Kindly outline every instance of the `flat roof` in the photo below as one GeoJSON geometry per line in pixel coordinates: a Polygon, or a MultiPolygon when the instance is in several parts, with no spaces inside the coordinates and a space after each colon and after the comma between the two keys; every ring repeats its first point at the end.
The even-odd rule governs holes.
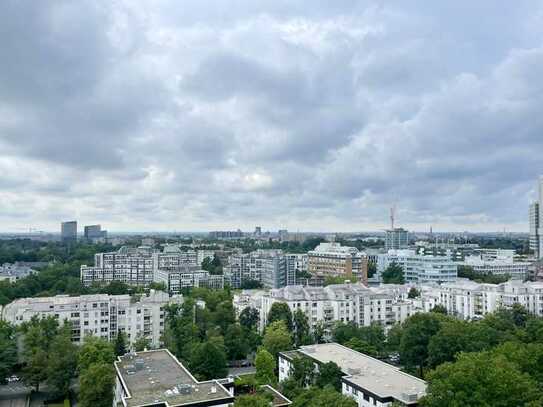
{"type": "Polygon", "coordinates": [[[406,404],[412,404],[426,394],[427,383],[425,381],[403,372],[396,367],[336,343],[328,343],[300,347],[299,352],[322,363],[335,362],[347,376],[343,379],[382,398],[391,397],[406,404]]]}
{"type": "Polygon", "coordinates": [[[233,397],[228,392],[218,381],[214,380],[199,383],[182,364],[166,349],[154,350],[127,354],[119,358],[115,365],[119,377],[127,394],[124,399],[127,407],[135,407],[162,404],[166,406],[183,406],[215,400],[226,399],[225,403],[233,402],[233,397]]]}

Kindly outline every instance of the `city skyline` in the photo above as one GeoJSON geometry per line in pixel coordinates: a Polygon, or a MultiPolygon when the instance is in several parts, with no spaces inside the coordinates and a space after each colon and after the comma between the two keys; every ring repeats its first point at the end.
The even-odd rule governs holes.
{"type": "Polygon", "coordinates": [[[201,1],[139,3],[82,1],[76,4],[44,1],[37,7],[28,2],[0,3],[0,24],[4,29],[0,44],[5,53],[0,75],[0,232],[22,232],[30,228],[58,233],[60,221],[77,219],[79,225],[103,224],[109,231],[200,231],[240,229],[251,232],[257,224],[268,230],[350,232],[387,230],[389,207],[397,206],[397,226],[416,231],[528,232],[528,205],[537,199],[537,180],[543,172],[543,123],[538,119],[542,96],[539,74],[543,68],[543,3],[524,0],[496,7],[493,1],[462,1],[439,4],[342,0],[335,2],[275,2],[220,1],[212,5],[201,1]]]}

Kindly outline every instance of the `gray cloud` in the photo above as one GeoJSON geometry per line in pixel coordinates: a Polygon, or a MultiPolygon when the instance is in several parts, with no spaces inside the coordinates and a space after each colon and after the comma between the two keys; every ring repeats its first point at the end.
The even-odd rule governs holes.
{"type": "Polygon", "coordinates": [[[255,224],[306,230],[354,230],[383,228],[387,222],[387,208],[396,202],[401,223],[424,230],[432,224],[443,229],[526,229],[526,209],[542,167],[543,131],[541,77],[543,70],[543,9],[539,3],[526,0],[496,7],[493,1],[451,3],[356,1],[226,1],[92,2],[42,2],[39,8],[28,2],[6,1],[0,4],[0,173],[0,218],[6,229],[30,225],[53,229],[63,217],[102,223],[113,230],[250,228],[255,224]]]}

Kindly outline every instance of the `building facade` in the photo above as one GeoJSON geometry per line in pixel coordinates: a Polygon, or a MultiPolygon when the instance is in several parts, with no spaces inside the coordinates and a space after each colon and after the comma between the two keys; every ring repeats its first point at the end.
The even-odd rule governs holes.
{"type": "Polygon", "coordinates": [[[72,243],[77,241],[77,221],[69,221],[65,222],[61,222],[61,241],[67,243],[72,243]]]}
{"type": "Polygon", "coordinates": [[[539,234],[540,226],[540,215],[539,202],[533,202],[529,208],[529,222],[530,244],[530,250],[532,250],[536,259],[540,259],[540,238],[539,234]]]}
{"type": "Polygon", "coordinates": [[[467,279],[460,279],[453,283],[446,283],[439,286],[422,287],[422,301],[435,305],[443,305],[449,313],[462,319],[469,320],[478,319],[501,308],[510,308],[515,304],[519,304],[526,308],[532,315],[543,316],[543,282],[524,282],[513,280],[500,284],[481,284],[467,279]]]}
{"type": "Polygon", "coordinates": [[[402,228],[395,228],[393,229],[386,230],[385,235],[385,250],[393,250],[404,249],[408,248],[409,244],[409,235],[408,231],[402,228]]]}
{"type": "Polygon", "coordinates": [[[368,262],[367,257],[364,252],[360,252],[355,247],[341,246],[341,244],[334,242],[320,243],[314,250],[308,252],[308,271],[312,276],[312,278],[321,279],[328,277],[342,277],[347,278],[352,277],[356,277],[358,281],[367,284],[367,274],[368,262]]]}
{"type": "Polygon", "coordinates": [[[323,324],[329,331],[336,322],[352,322],[360,326],[368,326],[374,323],[380,324],[386,328],[403,321],[413,313],[412,303],[403,299],[401,294],[382,290],[369,288],[361,284],[340,284],[323,287],[299,286],[289,286],[279,289],[275,289],[259,296],[260,306],[254,307],[260,310],[260,329],[263,330],[267,324],[267,318],[273,304],[277,302],[286,303],[292,311],[301,310],[307,315],[310,326],[313,330],[318,324],[323,324]]]}
{"type": "Polygon", "coordinates": [[[151,290],[149,294],[140,296],[96,294],[73,297],[65,295],[60,295],[53,297],[43,297],[18,299],[7,305],[2,310],[2,319],[16,325],[29,321],[35,316],[40,318],[52,316],[62,322],[69,321],[72,325],[72,341],[78,343],[84,340],[85,336],[92,335],[104,338],[108,340],[114,340],[119,332],[125,333],[128,341],[132,343],[141,336],[149,339],[153,347],[161,346],[161,337],[164,331],[165,316],[164,307],[172,303],[182,304],[182,296],[171,297],[165,292],[151,290]]]}
{"type": "Polygon", "coordinates": [[[294,358],[305,357],[313,361],[315,371],[319,371],[319,366],[332,361],[340,368],[344,375],[341,379],[343,394],[354,399],[359,407],[382,407],[394,405],[409,406],[416,406],[418,402],[426,393],[427,383],[422,380],[401,371],[396,367],[336,343],[328,343],[315,345],[303,346],[297,350],[279,353],[279,382],[285,381],[292,373],[294,358]]]}
{"type": "Polygon", "coordinates": [[[487,274],[503,276],[508,276],[512,279],[519,280],[525,280],[528,276],[531,263],[527,262],[516,262],[512,256],[507,258],[499,257],[493,260],[487,259],[486,260],[481,256],[470,256],[465,258],[464,265],[472,268],[474,272],[481,274],[487,274]]]}
{"type": "Polygon", "coordinates": [[[234,288],[242,288],[246,282],[255,281],[260,283],[267,288],[277,288],[285,286],[287,281],[287,261],[285,256],[281,250],[258,250],[251,253],[237,253],[230,256],[228,260],[228,264],[223,268],[225,280],[234,288]]]}
{"type": "Polygon", "coordinates": [[[163,283],[170,293],[179,293],[183,288],[198,287],[203,287],[207,288],[220,289],[224,288],[224,277],[221,275],[210,275],[209,271],[202,270],[196,266],[179,266],[181,267],[167,269],[163,268],[159,268],[155,273],[155,277],[154,282],[163,283]]]}
{"type": "Polygon", "coordinates": [[[395,263],[402,267],[406,283],[438,283],[455,281],[457,277],[458,263],[454,262],[450,257],[446,256],[421,255],[412,250],[390,250],[389,253],[378,255],[377,270],[379,274],[383,273],[391,264],[395,263]]]}

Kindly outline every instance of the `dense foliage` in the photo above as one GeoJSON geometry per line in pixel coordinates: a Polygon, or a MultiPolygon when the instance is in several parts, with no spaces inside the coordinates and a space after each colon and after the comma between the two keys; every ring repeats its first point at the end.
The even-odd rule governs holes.
{"type": "Polygon", "coordinates": [[[385,284],[402,284],[405,282],[403,268],[402,266],[396,263],[392,263],[385,269],[381,275],[382,281],[385,284]]]}

